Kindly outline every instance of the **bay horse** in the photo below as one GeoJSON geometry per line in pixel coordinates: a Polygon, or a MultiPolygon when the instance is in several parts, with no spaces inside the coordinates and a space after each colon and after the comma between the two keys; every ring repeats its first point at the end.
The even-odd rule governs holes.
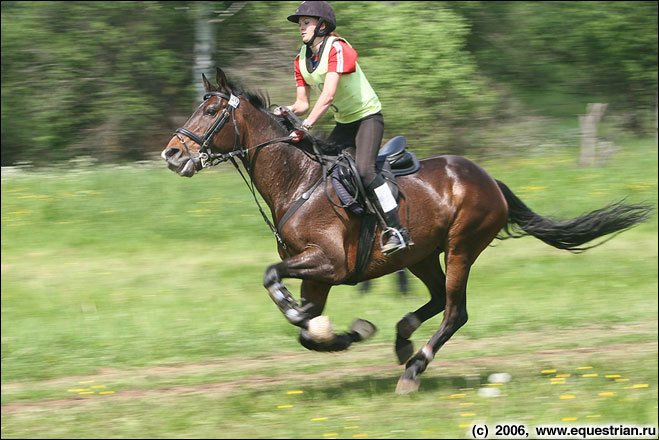
{"type": "MultiPolygon", "coordinates": [[[[182,176],[190,177],[205,167],[229,160],[240,170],[237,159],[247,171],[252,183],[269,208],[273,222],[269,223],[278,239],[278,251],[282,261],[266,268],[263,283],[275,303],[290,322],[300,328],[299,342],[308,349],[322,351],[346,350],[352,343],[365,340],[375,332],[375,326],[364,320],[356,320],[348,333],[334,334],[328,317],[322,316],[331,286],[347,283],[356,270],[361,217],[339,207],[337,196],[332,190],[315,190],[323,177],[323,167],[314,156],[292,144],[288,129],[269,111],[263,96],[239,89],[230,82],[222,70],[217,67],[215,87],[202,75],[206,94],[203,101],[182,128],[178,129],[161,154],[170,169],[182,176]],[[281,281],[285,278],[301,278],[301,302],[296,301],[281,281]],[[293,216],[286,216],[295,204],[293,216]]],[[[377,245],[373,246],[371,257],[356,281],[372,279],[407,267],[430,291],[430,300],[415,311],[405,314],[397,324],[395,352],[405,370],[398,382],[396,392],[402,394],[417,391],[420,376],[436,353],[458,329],[467,322],[466,289],[470,269],[479,255],[493,240],[531,235],[556,248],[577,252],[590,248],[583,245],[599,237],[629,228],[649,217],[653,207],[646,205],[629,205],[618,202],[567,221],[550,220],[534,213],[503,183],[495,179],[477,164],[463,157],[446,155],[422,159],[419,172],[396,179],[405,197],[399,208],[408,211],[407,228],[415,245],[386,258],[377,245]],[[441,326],[416,354],[410,338],[420,324],[444,310],[441,326]],[[443,252],[445,272],[439,262],[443,252]]]]}

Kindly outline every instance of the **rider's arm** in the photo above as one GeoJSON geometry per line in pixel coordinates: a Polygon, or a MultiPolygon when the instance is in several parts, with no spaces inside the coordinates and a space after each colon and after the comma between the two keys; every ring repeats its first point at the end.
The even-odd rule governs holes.
{"type": "Polygon", "coordinates": [[[306,122],[310,125],[314,125],[332,105],[340,78],[340,74],[336,72],[328,72],[326,75],[322,93],[320,95],[310,114],[306,119],[306,122]]]}
{"type": "Polygon", "coordinates": [[[309,102],[310,90],[310,86],[306,85],[307,86],[298,86],[296,93],[296,100],[294,104],[289,107],[293,113],[299,116],[304,115],[308,111],[310,106],[309,102]]]}

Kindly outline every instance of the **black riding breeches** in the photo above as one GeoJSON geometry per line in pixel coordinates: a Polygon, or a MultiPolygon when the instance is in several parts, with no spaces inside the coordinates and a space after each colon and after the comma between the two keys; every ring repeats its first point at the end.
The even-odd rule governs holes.
{"type": "Polygon", "coordinates": [[[365,188],[372,182],[376,175],[375,163],[383,136],[384,126],[384,119],[381,111],[362,119],[348,124],[337,123],[330,135],[328,139],[329,142],[344,146],[344,148],[355,147],[355,159],[357,168],[365,188]]]}

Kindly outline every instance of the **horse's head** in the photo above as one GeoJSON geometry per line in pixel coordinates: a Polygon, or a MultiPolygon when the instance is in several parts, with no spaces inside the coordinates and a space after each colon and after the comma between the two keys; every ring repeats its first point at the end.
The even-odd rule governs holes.
{"type": "Polygon", "coordinates": [[[202,77],[205,90],[204,100],[182,128],[178,129],[160,156],[166,161],[169,168],[184,177],[191,177],[218,156],[229,153],[238,147],[239,136],[235,113],[240,103],[240,99],[232,94],[231,88],[225,74],[221,69],[217,68],[216,80],[219,86],[213,86],[202,73],[202,77]]]}

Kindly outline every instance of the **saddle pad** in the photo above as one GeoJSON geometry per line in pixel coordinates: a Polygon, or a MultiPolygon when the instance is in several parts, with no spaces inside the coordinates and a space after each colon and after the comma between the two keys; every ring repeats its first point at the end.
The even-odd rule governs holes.
{"type": "Polygon", "coordinates": [[[350,210],[357,215],[363,215],[365,211],[358,201],[354,198],[346,188],[342,182],[339,175],[339,167],[336,167],[333,172],[331,177],[333,186],[342,204],[347,206],[345,207],[350,210]]]}

